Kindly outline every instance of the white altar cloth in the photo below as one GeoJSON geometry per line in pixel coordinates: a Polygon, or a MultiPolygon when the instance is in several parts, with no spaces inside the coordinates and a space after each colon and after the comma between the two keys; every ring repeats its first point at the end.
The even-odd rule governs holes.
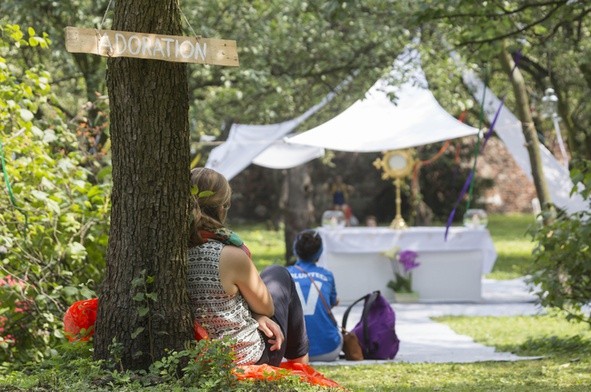
{"type": "Polygon", "coordinates": [[[387,287],[388,282],[394,278],[392,262],[382,253],[396,247],[400,250],[412,250],[418,253],[417,260],[421,265],[412,271],[412,287],[419,295],[419,300],[423,302],[477,302],[481,300],[481,284],[482,274],[490,273],[496,259],[496,252],[489,232],[485,229],[470,229],[462,227],[451,227],[446,241],[444,237],[445,227],[413,227],[402,230],[396,230],[384,227],[318,228],[323,240],[324,250],[318,264],[334,272],[339,297],[343,303],[349,303],[373,290],[380,290],[390,301],[395,301],[393,290],[387,287]]]}

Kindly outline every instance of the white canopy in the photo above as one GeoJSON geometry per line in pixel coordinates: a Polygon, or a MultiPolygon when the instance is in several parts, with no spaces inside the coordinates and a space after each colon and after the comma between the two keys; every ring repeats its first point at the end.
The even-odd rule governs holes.
{"type": "Polygon", "coordinates": [[[359,100],[347,109],[332,119],[310,130],[287,139],[287,143],[321,147],[333,150],[357,152],[371,152],[402,149],[477,134],[479,130],[462,123],[446,112],[439,104],[428,88],[425,76],[421,67],[418,53],[414,50],[405,52],[396,62],[392,73],[393,77],[400,72],[400,67],[406,67],[414,72],[407,82],[398,87],[389,86],[387,78],[379,79],[366,94],[365,98],[359,100]],[[393,93],[397,99],[393,102],[391,98],[393,93]]]}
{"type": "Polygon", "coordinates": [[[255,158],[252,162],[257,165],[273,169],[286,169],[295,167],[317,158],[324,156],[325,152],[324,148],[300,145],[294,145],[285,143],[283,139],[275,142],[255,158]]]}
{"type": "Polygon", "coordinates": [[[305,163],[309,154],[319,154],[319,148],[294,148],[291,152],[290,166],[285,166],[289,162],[281,156],[281,150],[272,151],[278,149],[274,145],[286,135],[291,132],[307,119],[333,99],[338,91],[351,81],[349,77],[327,95],[318,103],[296,118],[276,124],[260,125],[251,125],[235,123],[231,127],[227,141],[212,150],[205,167],[213,169],[224,175],[229,180],[235,176],[251,164],[259,155],[272,146],[272,150],[258,159],[257,164],[262,166],[279,168],[296,166],[305,163]]]}

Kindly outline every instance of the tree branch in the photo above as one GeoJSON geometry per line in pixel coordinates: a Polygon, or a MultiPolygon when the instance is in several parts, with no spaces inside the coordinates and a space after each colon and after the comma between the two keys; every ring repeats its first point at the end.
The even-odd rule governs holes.
{"type": "Polygon", "coordinates": [[[542,23],[550,18],[562,5],[558,5],[558,6],[551,10],[544,16],[520,28],[507,33],[495,36],[489,38],[472,40],[460,42],[458,46],[466,46],[476,44],[481,44],[490,43],[502,40],[522,33],[528,30],[534,26],[542,23]]]}

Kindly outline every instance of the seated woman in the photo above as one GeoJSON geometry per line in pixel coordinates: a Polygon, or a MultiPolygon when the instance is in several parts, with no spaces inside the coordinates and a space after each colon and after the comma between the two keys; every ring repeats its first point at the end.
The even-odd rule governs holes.
{"type": "Polygon", "coordinates": [[[333,273],[317,264],[323,249],[322,240],[317,231],[307,230],[298,234],[294,242],[294,253],[297,257],[296,263],[288,268],[296,284],[304,312],[307,332],[310,344],[310,361],[333,361],[338,359],[342,346],[342,336],[337,323],[330,309],[338,304],[335,281],[333,273]]]}
{"type": "Polygon", "coordinates": [[[195,192],[190,230],[187,283],[194,319],[204,327],[212,338],[228,338],[234,341],[235,362],[239,365],[264,364],[279,366],[283,358],[302,363],[308,363],[308,341],[302,309],[293,280],[285,267],[275,265],[267,268],[260,275],[250,257],[250,253],[236,234],[227,229],[224,224],[230,206],[231,189],[227,180],[218,172],[205,168],[197,168],[191,171],[191,183],[195,192]]]}

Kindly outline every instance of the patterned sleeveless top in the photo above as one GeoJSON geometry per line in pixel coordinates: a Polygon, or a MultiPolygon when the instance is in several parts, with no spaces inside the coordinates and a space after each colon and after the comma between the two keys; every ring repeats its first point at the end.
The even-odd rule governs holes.
{"type": "Polygon", "coordinates": [[[219,277],[219,260],[221,251],[225,245],[217,241],[211,240],[203,244],[189,249],[188,256],[188,291],[194,317],[206,330],[214,338],[230,338],[236,342],[234,349],[236,357],[236,363],[240,365],[256,363],[262,356],[265,345],[261,335],[258,330],[258,323],[251,315],[247,302],[239,292],[234,295],[228,295],[224,290],[219,277]]]}

